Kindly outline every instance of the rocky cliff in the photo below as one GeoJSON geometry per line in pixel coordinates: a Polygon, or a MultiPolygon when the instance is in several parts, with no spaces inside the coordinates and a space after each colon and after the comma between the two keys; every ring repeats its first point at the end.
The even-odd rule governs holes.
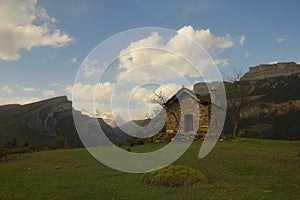
{"type": "Polygon", "coordinates": [[[261,79],[265,79],[279,77],[285,77],[293,75],[300,75],[300,65],[293,62],[287,62],[285,63],[268,64],[264,64],[254,67],[250,67],[248,72],[241,78],[241,81],[248,81],[261,79]]]}
{"type": "Polygon", "coordinates": [[[228,109],[225,127],[225,132],[230,133],[233,131],[232,117],[237,114],[238,120],[237,132],[239,136],[278,139],[293,139],[300,140],[300,71],[300,65],[293,63],[279,63],[271,65],[260,65],[256,67],[251,67],[248,73],[245,74],[240,80],[233,83],[227,83],[225,84],[227,92],[228,104],[228,109]]]}

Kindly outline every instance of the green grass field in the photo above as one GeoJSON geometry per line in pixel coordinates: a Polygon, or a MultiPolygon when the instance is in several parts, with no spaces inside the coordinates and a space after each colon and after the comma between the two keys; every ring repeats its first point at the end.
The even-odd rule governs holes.
{"type": "MultiPolygon", "coordinates": [[[[202,172],[208,178],[208,184],[203,186],[171,188],[160,186],[152,186],[144,185],[141,181],[142,174],[132,174],[120,172],[109,168],[97,161],[84,149],[73,149],[49,151],[18,155],[14,160],[0,163],[0,199],[98,199],[109,200],[114,199],[118,200],[129,199],[278,199],[282,200],[291,199],[300,199],[300,155],[300,141],[281,141],[246,139],[238,139],[230,141],[219,142],[210,154],[204,159],[197,158],[201,142],[195,142],[185,154],[173,164],[187,165],[202,172]]],[[[158,148],[164,144],[145,144],[147,145],[133,147],[132,150],[136,152],[143,152],[158,148]]]]}

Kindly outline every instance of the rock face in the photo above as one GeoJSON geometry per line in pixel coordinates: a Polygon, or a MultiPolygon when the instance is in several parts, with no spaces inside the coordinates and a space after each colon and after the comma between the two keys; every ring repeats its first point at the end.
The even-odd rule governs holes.
{"type": "Polygon", "coordinates": [[[266,64],[260,65],[255,67],[251,67],[249,68],[249,72],[244,75],[241,79],[241,81],[247,81],[252,80],[265,79],[277,77],[287,76],[296,75],[300,75],[300,65],[293,62],[288,62],[286,63],[266,64]]]}
{"type": "Polygon", "coordinates": [[[272,65],[262,65],[250,68],[249,72],[244,75],[241,80],[233,83],[226,83],[225,86],[227,91],[228,103],[228,108],[225,126],[225,133],[232,133],[233,129],[232,120],[229,119],[234,116],[234,112],[238,112],[238,136],[277,139],[287,139],[300,140],[300,88],[300,65],[293,63],[279,63],[272,65]],[[231,109],[238,106],[239,106],[239,109],[231,109]]]}
{"type": "MultiPolygon", "coordinates": [[[[12,105],[0,106],[0,144],[1,144],[15,137],[19,141],[28,141],[30,145],[46,146],[55,137],[60,135],[66,138],[69,144],[73,147],[81,147],[82,144],[75,127],[72,111],[73,111],[76,116],[81,119],[82,123],[86,123],[90,130],[97,130],[91,122],[90,124],[91,119],[89,116],[83,115],[78,111],[72,110],[72,102],[68,101],[66,96],[62,96],[38,102],[25,105],[12,105]]],[[[109,125],[108,125],[101,119],[97,119],[106,134],[110,136],[114,140],[118,140],[118,137],[109,125]]]]}

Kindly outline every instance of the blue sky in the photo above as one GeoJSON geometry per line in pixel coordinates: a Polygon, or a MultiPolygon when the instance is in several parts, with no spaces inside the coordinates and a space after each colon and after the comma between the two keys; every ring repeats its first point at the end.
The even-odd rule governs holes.
{"type": "Polygon", "coordinates": [[[248,67],[266,63],[286,61],[300,62],[299,48],[300,44],[299,12],[300,2],[296,0],[284,1],[269,0],[263,1],[200,1],[138,1],[92,0],[88,1],[80,0],[69,1],[65,0],[38,1],[30,0],[21,2],[7,0],[0,4],[0,15],[2,19],[0,24],[0,104],[17,103],[24,103],[66,94],[70,97],[70,88],[73,84],[77,71],[84,59],[96,45],[113,35],[129,29],[144,27],[162,27],[177,31],[186,26],[190,26],[195,30],[209,30],[215,38],[228,36],[231,41],[235,41],[235,44],[216,55],[218,59],[226,59],[227,63],[219,66],[220,70],[230,73],[231,67],[240,67],[247,71],[248,67]],[[27,26],[28,30],[22,29],[16,34],[17,26],[27,26]],[[242,37],[246,37],[242,44],[238,44],[238,40],[242,37]],[[26,5],[29,10],[17,11],[26,5]],[[32,24],[36,29],[32,30],[32,24]]]}

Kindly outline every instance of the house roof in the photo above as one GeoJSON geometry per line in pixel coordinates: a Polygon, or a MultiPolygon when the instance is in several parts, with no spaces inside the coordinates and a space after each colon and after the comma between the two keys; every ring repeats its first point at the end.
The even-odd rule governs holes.
{"type": "Polygon", "coordinates": [[[184,85],[181,89],[176,92],[173,96],[169,98],[165,104],[169,104],[173,102],[180,96],[184,93],[188,94],[190,96],[200,103],[203,104],[210,104],[211,102],[210,103],[210,98],[209,96],[207,97],[202,96],[194,92],[194,91],[184,87],[184,85]]]}

